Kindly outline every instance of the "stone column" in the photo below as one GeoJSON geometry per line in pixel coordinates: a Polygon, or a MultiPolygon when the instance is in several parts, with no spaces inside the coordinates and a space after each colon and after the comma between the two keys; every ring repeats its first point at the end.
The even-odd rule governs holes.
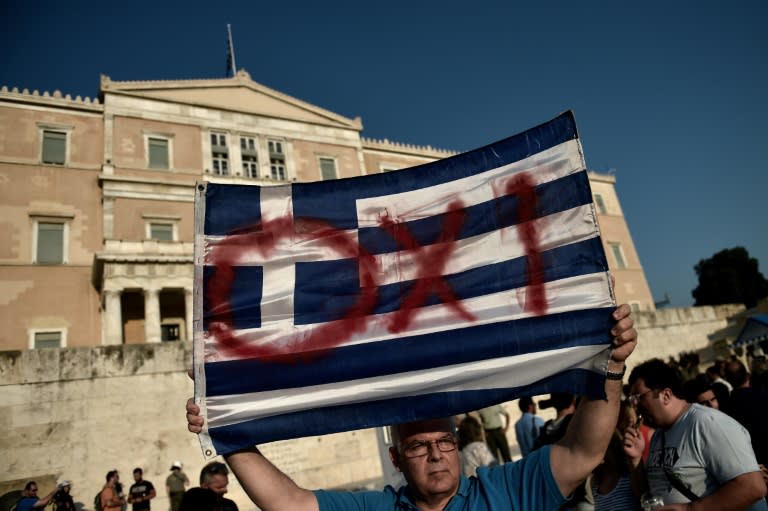
{"type": "Polygon", "coordinates": [[[121,290],[104,290],[105,302],[105,310],[103,315],[105,323],[105,335],[104,344],[111,345],[118,345],[123,343],[122,319],[121,302],[121,290]]]}
{"type": "Polygon", "coordinates": [[[185,298],[185,313],[186,341],[191,342],[193,339],[193,290],[188,288],[184,288],[185,298]]]}
{"type": "Polygon", "coordinates": [[[161,324],[159,298],[159,290],[155,289],[144,289],[145,305],[145,343],[157,343],[161,342],[161,324]]]}

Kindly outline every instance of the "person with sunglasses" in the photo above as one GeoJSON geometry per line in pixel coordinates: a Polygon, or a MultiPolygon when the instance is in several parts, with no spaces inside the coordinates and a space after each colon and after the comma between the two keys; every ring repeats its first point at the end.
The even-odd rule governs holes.
{"type": "MultiPolygon", "coordinates": [[[[389,486],[382,491],[346,492],[302,489],[266,459],[256,447],[227,454],[225,458],[243,488],[261,510],[318,511],[367,510],[474,511],[498,509],[533,510],[557,510],[602,460],[617,421],[625,361],[635,348],[638,336],[627,304],[617,307],[612,316],[614,323],[611,332],[613,343],[605,386],[606,399],[583,399],[564,438],[555,444],[542,448],[517,462],[477,469],[477,477],[462,476],[453,418],[438,418],[391,426],[393,445],[388,452],[391,462],[403,475],[407,484],[397,490],[389,486]]],[[[186,405],[188,428],[193,433],[201,433],[204,420],[193,398],[186,405]]]]}
{"type": "Polygon", "coordinates": [[[45,508],[52,500],[57,490],[55,489],[45,497],[41,498],[38,497],[38,484],[34,481],[30,481],[26,483],[21,498],[15,506],[16,511],[31,511],[45,508]]]}

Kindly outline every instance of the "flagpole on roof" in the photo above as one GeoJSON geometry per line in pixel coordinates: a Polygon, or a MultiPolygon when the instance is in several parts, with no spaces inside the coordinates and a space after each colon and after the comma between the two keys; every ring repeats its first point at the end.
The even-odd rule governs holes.
{"type": "Polygon", "coordinates": [[[236,74],[237,70],[235,58],[235,54],[230,24],[227,24],[227,31],[228,35],[227,46],[227,63],[226,76],[229,77],[231,72],[233,78],[236,74]]]}

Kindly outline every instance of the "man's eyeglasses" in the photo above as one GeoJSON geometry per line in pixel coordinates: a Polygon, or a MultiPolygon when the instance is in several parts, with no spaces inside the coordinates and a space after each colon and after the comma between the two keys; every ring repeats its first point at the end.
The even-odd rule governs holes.
{"type": "Polygon", "coordinates": [[[633,406],[637,406],[641,398],[648,393],[653,391],[653,389],[650,389],[638,394],[634,394],[629,396],[629,401],[633,406]]]}
{"type": "Polygon", "coordinates": [[[37,492],[38,490],[38,488],[34,487],[35,488],[30,488],[28,491],[32,493],[37,492]]]}
{"type": "Polygon", "coordinates": [[[430,452],[430,445],[435,444],[438,450],[442,452],[450,452],[455,450],[457,446],[456,439],[452,436],[447,436],[436,440],[430,441],[416,441],[409,444],[403,448],[403,454],[408,458],[413,458],[425,456],[430,452]]]}

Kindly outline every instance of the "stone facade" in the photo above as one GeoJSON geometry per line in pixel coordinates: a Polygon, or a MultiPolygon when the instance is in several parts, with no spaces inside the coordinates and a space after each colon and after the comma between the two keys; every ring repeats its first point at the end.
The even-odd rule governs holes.
{"type": "Polygon", "coordinates": [[[637,363],[654,357],[666,360],[671,356],[676,356],[681,352],[695,352],[699,354],[703,368],[712,364],[716,356],[723,356],[728,354],[729,341],[733,341],[738,331],[730,328],[733,319],[746,309],[743,305],[734,304],[730,305],[659,309],[653,312],[641,312],[634,315],[636,326],[641,335],[639,345],[629,365],[629,369],[637,363]],[[730,336],[723,336],[723,330],[730,331],[730,336]]]}

